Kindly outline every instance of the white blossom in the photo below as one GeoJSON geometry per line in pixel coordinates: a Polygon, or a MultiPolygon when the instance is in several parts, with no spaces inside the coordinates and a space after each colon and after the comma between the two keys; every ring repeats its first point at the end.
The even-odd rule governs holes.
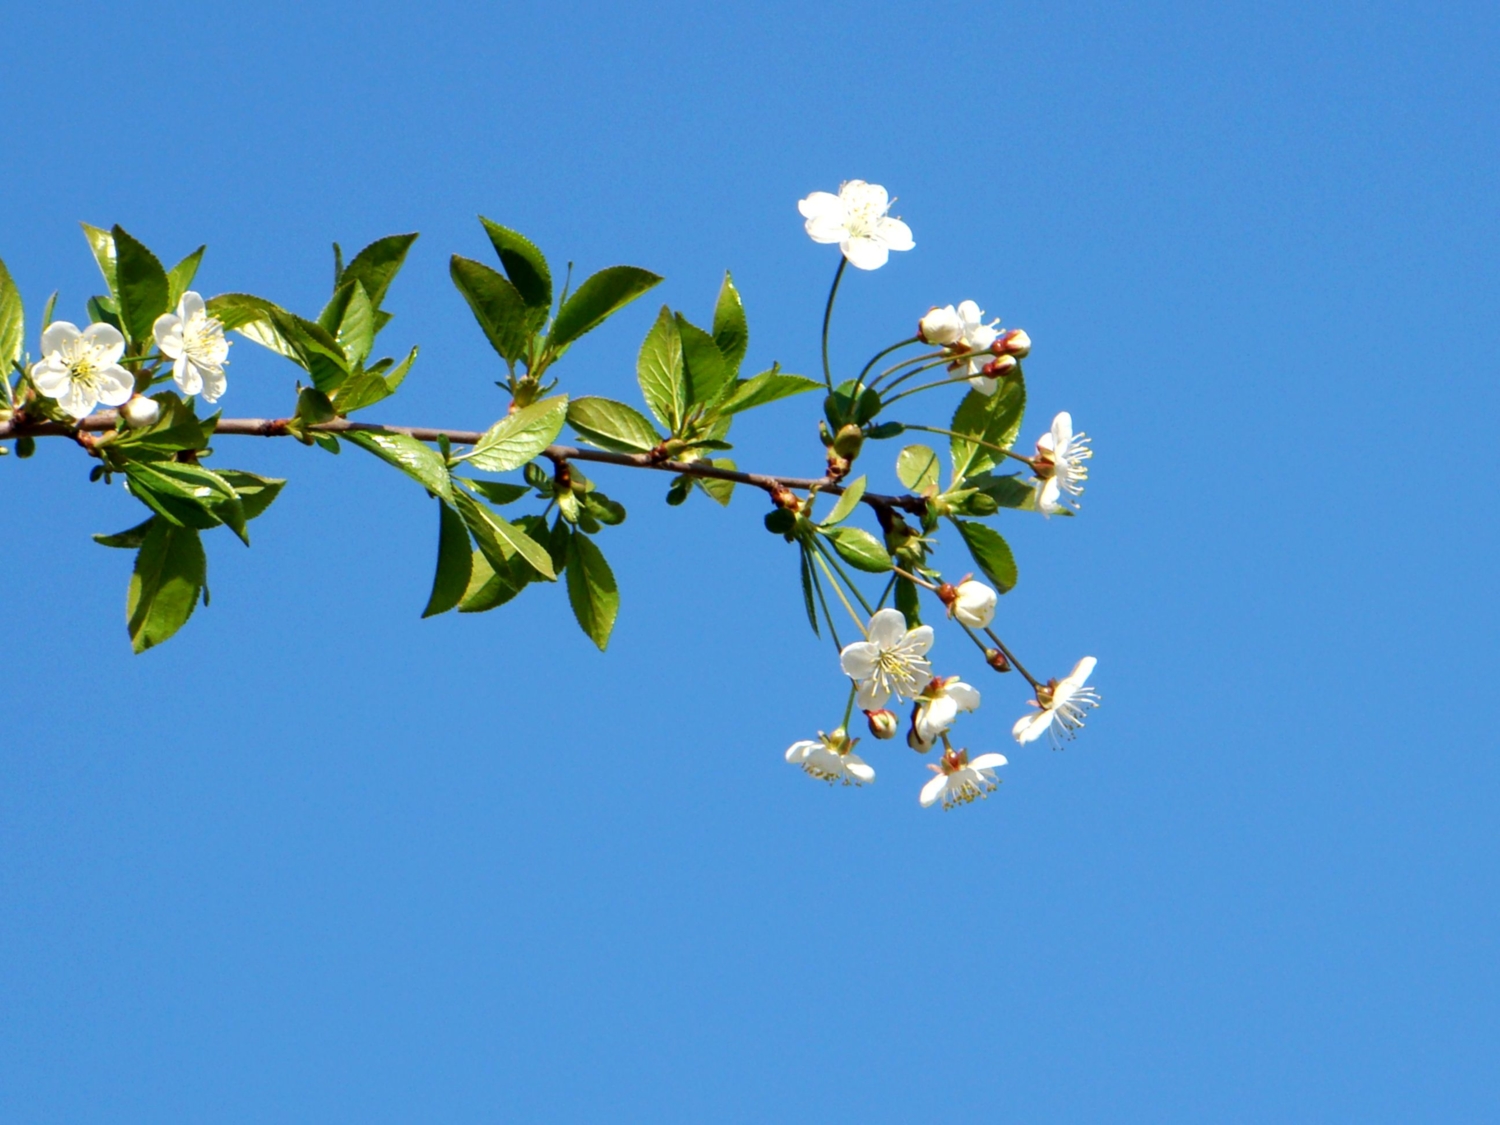
{"type": "Polygon", "coordinates": [[[967,750],[949,750],[945,752],[939,763],[928,766],[936,775],[924,785],[920,794],[920,802],[923,807],[929,807],[941,800],[945,810],[984,797],[997,788],[999,783],[994,772],[995,768],[1007,764],[1007,758],[997,753],[983,754],[969,762],[967,750]]]}
{"type": "Polygon", "coordinates": [[[118,329],[104,322],[93,323],[81,331],[72,322],[54,321],[43,332],[41,340],[42,359],[31,366],[30,378],[42,395],[55,399],[63,410],[76,419],[87,417],[101,402],[109,406],[119,406],[128,401],[134,392],[134,377],[118,363],[125,350],[125,341],[118,329]]]}
{"type": "Polygon", "coordinates": [[[786,751],[785,758],[787,762],[798,765],[810,776],[833,783],[857,786],[874,781],[875,771],[851,750],[858,740],[850,740],[842,727],[829,734],[820,733],[818,740],[804,740],[796,742],[786,751]]]}
{"type": "Polygon", "coordinates": [[[976,689],[954,676],[946,678],[934,678],[916,699],[912,717],[912,727],[916,740],[912,747],[925,752],[945,732],[949,729],[960,711],[973,712],[980,706],[981,696],[976,689]]]}
{"type": "Polygon", "coordinates": [[[1023,717],[1014,724],[1013,735],[1019,743],[1025,744],[1047,734],[1054,748],[1061,748],[1061,737],[1072,738],[1083,725],[1085,712],[1099,704],[1101,698],[1095,688],[1083,686],[1097,664],[1095,657],[1089,656],[1080,660],[1069,675],[1061,680],[1054,680],[1036,689],[1037,698],[1031,704],[1039,710],[1023,717]]]}
{"type": "Polygon", "coordinates": [[[180,300],[176,312],[161,315],[154,323],[153,332],[160,352],[173,361],[173,379],[186,395],[202,394],[205,401],[213,403],[225,392],[227,382],[224,370],[230,342],[225,338],[222,323],[206,311],[205,303],[197,292],[187,291],[180,300]]]}
{"type": "Polygon", "coordinates": [[[936,345],[949,345],[958,342],[963,334],[964,324],[952,304],[944,307],[933,307],[919,322],[919,335],[923,342],[936,345]]]}
{"type": "Polygon", "coordinates": [[[971,385],[985,394],[993,394],[996,386],[996,379],[982,375],[983,368],[990,360],[989,350],[998,335],[998,319],[985,323],[983,310],[971,299],[960,303],[956,310],[962,324],[962,332],[957,345],[965,352],[979,353],[950,365],[949,370],[969,376],[971,385]]]}
{"type": "Polygon", "coordinates": [[[1038,439],[1033,464],[1036,472],[1035,495],[1038,509],[1048,516],[1062,510],[1065,505],[1075,509],[1079,507],[1075,499],[1082,493],[1089,469],[1082,463],[1094,455],[1086,435],[1073,433],[1071,414],[1062,411],[1053,420],[1050,431],[1038,439]]]}
{"type": "Polygon", "coordinates": [[[899,610],[888,608],[877,611],[871,618],[864,641],[850,643],[841,651],[841,667],[858,685],[857,705],[864,710],[881,709],[893,695],[898,699],[914,697],[931,677],[931,665],[924,657],[934,641],[931,626],[920,626],[908,631],[905,618],[899,610]]]}
{"type": "Polygon", "coordinates": [[[985,628],[992,622],[998,596],[995,590],[984,583],[971,579],[966,579],[954,588],[953,599],[949,606],[952,616],[961,623],[972,628],[985,628]]]}
{"type": "Polygon", "coordinates": [[[160,418],[160,405],[153,399],[136,394],[119,411],[129,428],[140,429],[153,425],[160,418]]]}
{"type": "Polygon", "coordinates": [[[865,270],[877,269],[887,263],[889,252],[911,250],[914,245],[910,228],[903,222],[887,214],[891,202],[884,187],[852,179],[841,185],[838,195],[817,191],[799,201],[798,208],[805,219],[805,230],[814,241],[820,243],[838,243],[844,256],[852,265],[865,270]]]}

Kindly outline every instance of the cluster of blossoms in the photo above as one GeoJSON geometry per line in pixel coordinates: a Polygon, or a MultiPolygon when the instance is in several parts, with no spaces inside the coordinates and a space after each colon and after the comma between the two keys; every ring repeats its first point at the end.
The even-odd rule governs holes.
{"type": "MultiPolygon", "coordinates": [[[[52,321],[41,336],[42,358],[31,366],[29,377],[39,393],[55,400],[65,413],[81,421],[99,406],[122,407],[128,425],[138,427],[153,424],[160,413],[157,404],[136,393],[136,377],[119,363],[126,350],[126,339],[114,325],[98,321],[81,330],[69,321],[52,321]]],[[[209,403],[215,402],[226,390],[225,369],[229,345],[221,322],[208,313],[200,294],[190,291],[183,294],[175,313],[162,314],[153,324],[153,333],[161,359],[172,361],[172,379],[185,395],[200,395],[209,403]]]]}
{"type": "MultiPolygon", "coordinates": [[[[900,722],[886,704],[910,700],[912,707],[906,743],[923,755],[942,744],[940,760],[928,768],[936,775],[923,786],[919,799],[924,808],[940,802],[946,809],[984,797],[999,785],[994,770],[1008,761],[1001,753],[987,753],[970,760],[967,750],[952,746],[949,732],[960,713],[973,713],[981,704],[980,692],[957,676],[935,677],[928,656],[934,641],[933,629],[925,624],[910,629],[902,612],[889,607],[875,612],[865,630],[865,639],[845,646],[840,653],[841,668],[853,683],[854,703],[864,711],[871,734],[879,740],[894,738],[900,722]]],[[[1035,711],[1016,722],[1011,733],[1023,745],[1047,735],[1055,748],[1084,725],[1084,713],[1099,703],[1098,692],[1084,685],[1097,661],[1085,656],[1067,677],[1036,686],[1035,711]]],[[[842,725],[833,732],[792,744],[785,758],[817,779],[859,786],[874,780],[875,770],[852,750],[857,743],[842,725]]],[[[968,579],[956,589],[967,588],[962,609],[956,591],[949,606],[955,617],[973,612],[975,604],[986,607],[971,619],[989,625],[996,592],[968,579]]]]}
{"type": "Polygon", "coordinates": [[[985,323],[983,310],[973,300],[966,300],[955,306],[934,307],[919,320],[918,337],[922,342],[942,347],[952,359],[948,366],[949,371],[968,378],[970,385],[985,395],[993,395],[998,387],[998,379],[1016,369],[1019,360],[1030,353],[1031,340],[1024,330],[1017,329],[1000,332],[998,319],[985,323]]]}

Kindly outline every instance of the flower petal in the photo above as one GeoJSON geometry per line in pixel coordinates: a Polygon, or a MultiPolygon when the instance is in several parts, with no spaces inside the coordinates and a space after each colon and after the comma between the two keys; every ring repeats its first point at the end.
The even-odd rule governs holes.
{"type": "Polygon", "coordinates": [[[985,753],[970,761],[970,768],[977,770],[990,769],[1009,764],[1005,756],[997,753],[985,753]]]}
{"type": "Polygon", "coordinates": [[[958,682],[949,684],[946,689],[946,696],[953,701],[958,709],[968,712],[972,712],[980,706],[981,696],[977,689],[965,683],[958,682]]]}
{"type": "Polygon", "coordinates": [[[840,665],[845,674],[856,680],[866,680],[874,673],[879,651],[878,646],[869,642],[855,642],[846,646],[840,653],[840,665]]]}
{"type": "Polygon", "coordinates": [[[969,383],[973,388],[986,396],[994,395],[998,387],[997,380],[988,376],[978,375],[969,379],[969,383]]]}
{"type": "Polygon", "coordinates": [[[951,726],[958,713],[958,705],[945,695],[928,702],[919,708],[913,724],[919,737],[924,743],[930,743],[951,726]]]}
{"type": "Polygon", "coordinates": [[[1053,448],[1059,451],[1064,451],[1072,439],[1072,422],[1070,413],[1065,411],[1057,414],[1052,422],[1051,433],[1053,448]]]}
{"type": "Polygon", "coordinates": [[[922,625],[908,632],[901,647],[904,652],[920,656],[928,652],[932,646],[934,639],[934,633],[931,626],[922,625]]]}
{"type": "Polygon", "coordinates": [[[1068,684],[1075,688],[1085,683],[1097,665],[1097,659],[1091,656],[1086,656],[1079,661],[1068,675],[1059,685],[1068,684]]]}
{"type": "Polygon", "coordinates": [[[200,396],[208,403],[215,403],[224,393],[227,388],[227,377],[221,367],[209,370],[203,374],[203,389],[200,396]]]}
{"type": "Polygon", "coordinates": [[[53,321],[43,332],[41,338],[41,350],[44,356],[53,354],[61,350],[64,345],[78,340],[81,335],[80,330],[72,322],[62,321],[53,321]]]}
{"type": "Polygon", "coordinates": [[[919,800],[922,807],[929,807],[938,801],[947,783],[947,776],[939,772],[924,784],[920,793],[919,800]]]}
{"type": "Polygon", "coordinates": [[[785,760],[790,763],[799,763],[805,760],[812,750],[819,746],[818,742],[810,740],[803,740],[795,743],[785,751],[785,760]]]}
{"type": "MultiPolygon", "coordinates": [[[[868,644],[883,649],[893,648],[907,635],[907,625],[905,617],[900,610],[892,608],[878,610],[871,618],[867,630],[868,644]]],[[[877,654],[872,652],[872,657],[877,654]]]]}
{"type": "MultiPolygon", "coordinates": [[[[171,313],[164,313],[155,320],[153,326],[153,335],[159,347],[163,347],[170,339],[175,345],[178,353],[181,349],[182,335],[182,321],[180,317],[171,313]]],[[[170,356],[175,359],[176,351],[170,356]]]]}
{"type": "Polygon", "coordinates": [[[76,419],[82,419],[92,413],[98,402],[97,392],[93,387],[80,382],[70,381],[64,392],[55,398],[60,408],[76,419]]]}
{"type": "Polygon", "coordinates": [[[914,248],[914,241],[909,226],[901,220],[887,217],[878,224],[877,231],[879,236],[891,251],[906,251],[914,248]]]}
{"type": "Polygon", "coordinates": [[[38,362],[32,366],[30,376],[33,383],[41,393],[48,397],[57,398],[65,392],[70,379],[70,371],[66,364],[48,358],[38,362]]]}
{"type": "Polygon", "coordinates": [[[861,682],[857,694],[856,703],[861,710],[874,710],[882,708],[889,702],[891,694],[889,688],[879,685],[874,679],[861,682]]]}
{"type": "Polygon", "coordinates": [[[868,783],[873,781],[875,777],[875,770],[857,756],[851,753],[844,756],[845,769],[850,775],[862,783],[868,783]]]}
{"type": "Polygon", "coordinates": [[[1039,738],[1051,727],[1053,712],[1049,710],[1039,710],[1024,716],[1014,724],[1012,733],[1016,740],[1023,745],[1039,738]]]}
{"type": "Polygon", "coordinates": [[[102,322],[95,322],[82,332],[82,338],[87,344],[97,349],[99,353],[97,360],[102,366],[116,363],[125,352],[125,339],[118,329],[112,325],[102,322]]]}
{"type": "Polygon", "coordinates": [[[205,302],[197,292],[188,291],[183,294],[178,306],[178,315],[185,321],[191,320],[195,315],[205,312],[205,302]]]}
{"type": "Polygon", "coordinates": [[[125,369],[117,364],[102,368],[98,373],[96,381],[99,401],[109,406],[121,406],[134,395],[134,377],[125,369]]]}
{"type": "Polygon", "coordinates": [[[799,202],[798,207],[806,221],[804,225],[806,232],[813,241],[820,243],[832,243],[841,241],[845,235],[846,211],[843,203],[838,197],[826,192],[814,192],[799,202]]]}
{"type": "Polygon", "coordinates": [[[202,389],[202,378],[198,369],[185,354],[179,354],[173,364],[173,376],[174,380],[183,393],[189,395],[197,395],[202,389]]]}
{"type": "Polygon", "coordinates": [[[848,261],[857,268],[868,271],[880,268],[887,262],[889,255],[888,249],[884,243],[868,237],[844,238],[840,243],[841,250],[848,261]]]}

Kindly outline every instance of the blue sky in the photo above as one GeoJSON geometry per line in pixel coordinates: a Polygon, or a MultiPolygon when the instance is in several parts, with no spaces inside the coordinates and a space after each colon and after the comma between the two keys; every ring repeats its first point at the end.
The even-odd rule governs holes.
{"type": "MultiPolygon", "coordinates": [[[[202,291],[250,290],[307,312],[327,296],[331,243],[420,229],[381,342],[424,349],[402,394],[372,418],[481,428],[503,411],[498,365],[445,274],[448,254],[487,255],[479,212],[530,234],[556,263],[642,265],[668,280],[565,358],[563,390],[634,399],[634,353],[660,300],[705,321],[724,268],[733,269],[750,313],[751,362],[815,374],[820,307],[836,257],[803,236],[795,200],[855,176],[888,185],[918,247],[846,285],[832,347],[846,365],[902,334],[926,307],[970,297],[1033,337],[1027,438],[1066,408],[1098,448],[1081,519],[1003,521],[1022,573],[999,618],[1024,659],[1058,673],[1093,652],[1105,705],[1065,753],[1009,744],[1025,691],[955,651],[955,665],[986,692],[966,738],[1012,759],[992,800],[948,814],[917,808],[920,765],[896,743],[874,748],[875,785],[827,791],[781,761],[786,745],[836,721],[844,698],[835,662],[802,621],[794,555],[760,527],[761,501],[664,506],[664,479],[595,471],[631,517],[603,537],[625,598],[608,655],[577,632],[560,589],[537,589],[493,614],[423,620],[437,522],[421,490],[353,449],[336,459],[290,442],[220,441],[220,458],[292,481],[244,550],[221,532],[208,537],[213,603],[163,648],[132,658],[121,621],[129,558],[88,541],[138,520],[127,496],[86,484],[86,459],[60,441],[0,464],[7,676],[0,742],[0,1106],[6,1120],[1481,1120],[1497,1113],[1497,746],[1485,700],[1495,677],[1495,351],[1500,16],[1482,5],[989,5],[489,6],[300,3],[221,8],[67,4],[6,13],[0,144],[9,157],[0,248],[33,317],[53,287],[72,318],[99,283],[76,222],[120,223],[171,261],[207,241],[202,291]]],[[[812,396],[775,405],[735,426],[743,466],[800,475],[819,469],[812,396]]],[[[230,414],[287,414],[295,370],[241,343],[231,355],[230,414]]],[[[889,486],[894,444],[868,462],[889,486]]]]}

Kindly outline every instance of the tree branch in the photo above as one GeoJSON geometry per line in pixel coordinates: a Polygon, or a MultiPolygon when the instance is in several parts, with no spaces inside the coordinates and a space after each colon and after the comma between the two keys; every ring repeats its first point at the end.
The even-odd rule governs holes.
{"type": "MultiPolygon", "coordinates": [[[[571,461],[602,463],[631,468],[649,469],[694,477],[725,480],[759,488],[773,495],[786,490],[813,491],[836,495],[843,493],[844,486],[829,478],[794,478],[723,469],[704,461],[685,462],[663,459],[652,453],[627,454],[562,445],[550,445],[541,454],[556,462],[571,461]]],[[[118,412],[108,409],[91,415],[74,426],[52,421],[30,421],[20,414],[0,425],[0,440],[25,436],[77,438],[81,434],[114,430],[118,412]]],[[[354,432],[401,433],[426,442],[436,442],[441,434],[457,445],[475,445],[482,439],[483,432],[374,424],[340,419],[304,427],[305,432],[335,434],[354,432]]],[[[219,419],[214,433],[241,436],[272,437],[292,436],[288,427],[289,419],[241,419],[219,419]]],[[[925,509],[925,498],[913,495],[885,495],[866,492],[861,501],[879,509],[900,509],[920,516],[925,509]]]]}

